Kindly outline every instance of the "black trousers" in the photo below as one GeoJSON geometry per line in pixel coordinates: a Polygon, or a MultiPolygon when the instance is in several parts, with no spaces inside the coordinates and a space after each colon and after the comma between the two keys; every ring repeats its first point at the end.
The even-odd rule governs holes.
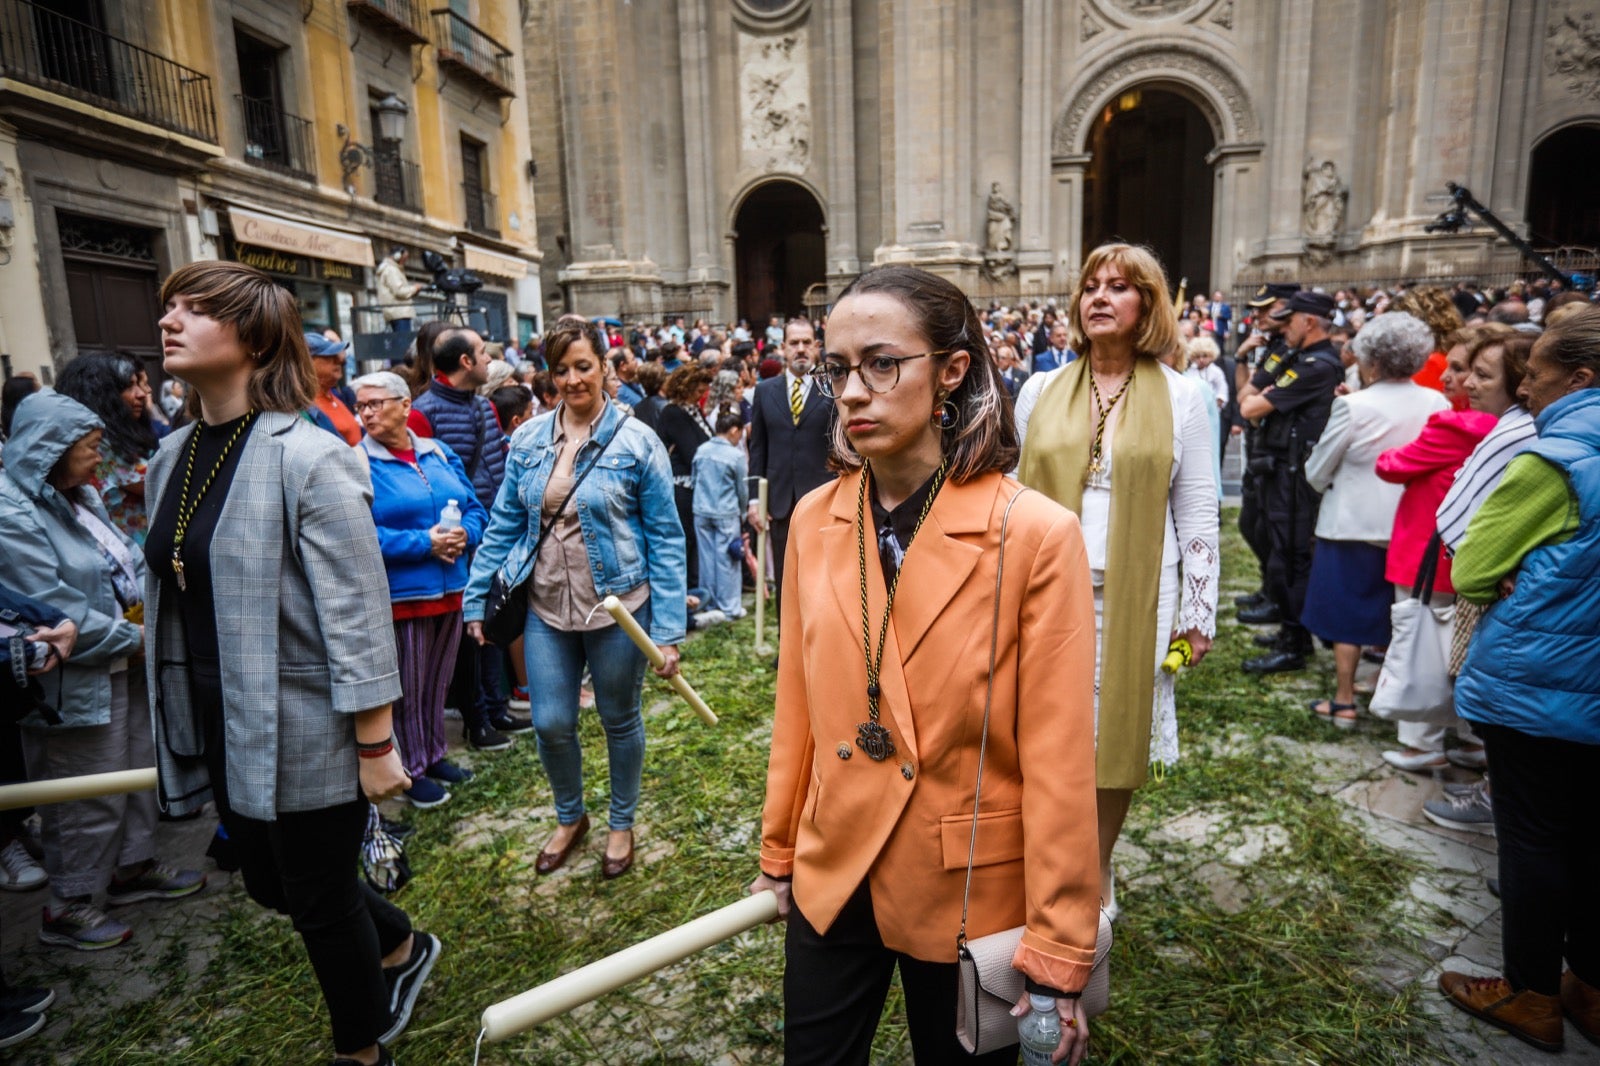
{"type": "Polygon", "coordinates": [[[954,1035],[958,964],[926,962],[886,949],[878,932],[869,889],[863,882],[825,935],[817,931],[795,905],[790,910],[785,943],[784,1004],[785,1066],[866,1064],[894,968],[899,966],[914,1060],[917,1066],[953,1065],[1013,1066],[1019,1058],[1016,1045],[981,1056],[968,1055],[954,1035]]]}
{"type": "Polygon", "coordinates": [[[1270,539],[1270,552],[1265,570],[1267,593],[1282,613],[1284,634],[1298,650],[1310,651],[1312,645],[1309,633],[1299,624],[1309,580],[1315,528],[1321,497],[1312,489],[1298,470],[1280,466],[1266,481],[1266,523],[1270,539]]]}
{"type": "Polygon", "coordinates": [[[359,872],[360,851],[368,816],[369,802],[359,794],[343,804],[315,811],[280,812],[274,821],[263,821],[234,812],[228,802],[220,677],[215,666],[191,665],[191,676],[196,705],[215,710],[206,717],[206,760],[219,815],[236,852],[249,896],[262,906],[290,917],[304,944],[329,1010],[336,1053],[349,1053],[371,1046],[390,1023],[387,988],[382,973],[382,958],[397,949],[412,932],[409,917],[366,884],[359,872]]]}
{"type": "Polygon", "coordinates": [[[1592,986],[1600,984],[1600,848],[1596,847],[1595,811],[1600,808],[1600,746],[1531,735],[1503,725],[1472,723],[1484,741],[1492,789],[1502,907],[1504,972],[1513,989],[1558,995],[1563,956],[1577,976],[1592,986]]]}
{"type": "Polygon", "coordinates": [[[1250,472],[1247,467],[1241,479],[1241,506],[1238,520],[1241,535],[1256,558],[1262,574],[1262,582],[1264,587],[1267,562],[1270,552],[1270,536],[1266,523],[1266,513],[1263,501],[1263,487],[1264,475],[1250,472]]]}
{"type": "Polygon", "coordinates": [[[693,504],[693,489],[674,485],[674,498],[677,511],[684,534],[686,551],[687,586],[691,588],[700,587],[697,540],[694,527],[693,504]]]}

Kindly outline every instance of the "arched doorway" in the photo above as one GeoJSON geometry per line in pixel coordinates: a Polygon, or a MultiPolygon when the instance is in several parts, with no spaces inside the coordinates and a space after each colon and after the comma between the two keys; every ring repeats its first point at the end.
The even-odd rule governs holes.
{"type": "Polygon", "coordinates": [[[1600,200],[1594,196],[1593,180],[1594,162],[1600,158],[1600,125],[1577,125],[1564,128],[1545,138],[1533,150],[1528,191],[1527,216],[1532,241],[1536,246],[1551,247],[1566,245],[1600,247],[1600,200]]]}
{"type": "Polygon", "coordinates": [[[738,315],[748,320],[757,332],[765,325],[770,314],[788,316],[801,313],[807,287],[825,280],[825,250],[822,208],[813,195],[801,185],[789,181],[777,180],[763,184],[750,192],[739,209],[734,222],[738,315]]]}
{"type": "Polygon", "coordinates": [[[1174,287],[1187,276],[1190,296],[1209,291],[1213,216],[1213,176],[1205,157],[1215,145],[1214,131],[1198,107],[1178,92],[1138,87],[1122,92],[1107,104],[1091,125],[1086,148],[1091,157],[1085,176],[1083,212],[1084,252],[1106,241],[1117,240],[1149,245],[1160,256],[1174,287]]]}

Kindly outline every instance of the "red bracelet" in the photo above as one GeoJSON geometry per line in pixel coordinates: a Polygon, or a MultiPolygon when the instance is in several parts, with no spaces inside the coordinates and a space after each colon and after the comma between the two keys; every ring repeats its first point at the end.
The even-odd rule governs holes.
{"type": "Polygon", "coordinates": [[[364,759],[371,759],[380,758],[392,752],[394,749],[392,739],[378,747],[370,748],[358,747],[358,757],[364,759]]]}

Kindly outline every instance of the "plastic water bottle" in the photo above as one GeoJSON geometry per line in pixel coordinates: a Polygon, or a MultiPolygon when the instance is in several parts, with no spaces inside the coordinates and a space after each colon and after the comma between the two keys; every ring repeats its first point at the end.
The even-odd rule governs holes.
{"type": "Polygon", "coordinates": [[[1029,999],[1032,1010],[1018,1022],[1023,1066],[1051,1066],[1051,1057],[1060,1043],[1062,1035],[1061,1023],[1054,997],[1029,993],[1029,999]]]}
{"type": "Polygon", "coordinates": [[[449,499],[446,506],[441,510],[438,526],[442,529],[448,530],[462,528],[462,513],[456,499],[449,499]]]}

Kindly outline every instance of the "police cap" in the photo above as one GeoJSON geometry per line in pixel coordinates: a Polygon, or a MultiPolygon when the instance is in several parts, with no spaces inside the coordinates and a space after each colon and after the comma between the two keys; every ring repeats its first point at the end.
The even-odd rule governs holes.
{"type": "Polygon", "coordinates": [[[1269,317],[1280,321],[1285,320],[1296,313],[1307,313],[1322,318],[1330,318],[1334,313],[1336,304],[1332,296],[1324,293],[1303,290],[1295,293],[1289,298],[1286,306],[1272,313],[1269,317]]]}
{"type": "Polygon", "coordinates": [[[1279,300],[1288,298],[1300,291],[1300,285],[1292,283],[1264,283],[1247,302],[1247,306],[1257,309],[1268,307],[1279,300]]]}

